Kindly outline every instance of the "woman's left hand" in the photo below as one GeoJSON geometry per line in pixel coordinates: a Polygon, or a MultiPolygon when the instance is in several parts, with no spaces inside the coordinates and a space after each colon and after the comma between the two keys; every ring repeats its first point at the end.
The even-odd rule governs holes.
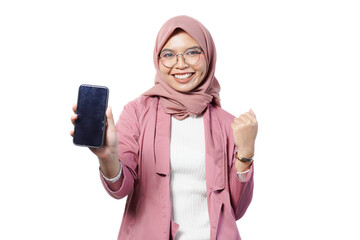
{"type": "Polygon", "coordinates": [[[234,120],[231,125],[233,131],[234,141],[238,149],[238,157],[248,158],[252,158],[254,156],[255,144],[255,140],[257,135],[258,127],[258,123],[255,114],[251,108],[250,111],[240,115],[238,118],[234,118],[234,120]]]}

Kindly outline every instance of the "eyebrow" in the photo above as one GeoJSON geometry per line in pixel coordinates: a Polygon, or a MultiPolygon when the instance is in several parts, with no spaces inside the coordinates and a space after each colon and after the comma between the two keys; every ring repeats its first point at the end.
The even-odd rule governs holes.
{"type": "MultiPolygon", "coordinates": [[[[185,52],[190,49],[194,49],[195,48],[201,51],[203,51],[201,47],[197,46],[193,46],[193,47],[188,48],[183,52],[185,52]]],[[[165,49],[161,50],[160,54],[165,51],[167,51],[176,52],[174,50],[170,49],[165,49]]]]}

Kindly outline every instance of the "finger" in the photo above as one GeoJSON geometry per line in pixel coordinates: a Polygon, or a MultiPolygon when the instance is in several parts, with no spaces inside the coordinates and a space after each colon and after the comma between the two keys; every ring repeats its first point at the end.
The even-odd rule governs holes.
{"type": "Polygon", "coordinates": [[[233,122],[237,124],[244,124],[245,123],[243,119],[239,117],[240,118],[234,118],[234,121],[233,122]]]}
{"type": "Polygon", "coordinates": [[[78,115],[76,114],[71,116],[71,121],[73,125],[78,117],[78,115]]]}
{"type": "Polygon", "coordinates": [[[248,116],[245,114],[241,114],[239,117],[240,120],[241,118],[242,122],[245,122],[243,123],[248,124],[252,123],[252,121],[249,116],[248,116]]]}
{"type": "Polygon", "coordinates": [[[107,121],[108,126],[112,128],[115,128],[115,123],[113,117],[112,110],[111,106],[108,106],[106,113],[107,121]]]}
{"type": "Polygon", "coordinates": [[[108,106],[106,112],[106,114],[107,118],[111,118],[112,116],[112,110],[111,106],[108,106]]]}
{"type": "Polygon", "coordinates": [[[74,132],[74,130],[71,130],[70,133],[70,134],[73,138],[74,132]]]}
{"type": "Polygon", "coordinates": [[[78,104],[73,104],[73,105],[72,109],[74,113],[76,113],[77,105],[78,104]]]}
{"type": "Polygon", "coordinates": [[[256,120],[256,115],[252,109],[249,110],[249,111],[254,117],[256,120]]]}
{"type": "Polygon", "coordinates": [[[256,121],[256,117],[254,116],[255,115],[250,112],[247,112],[242,115],[244,115],[249,119],[251,123],[255,123],[256,121]]]}

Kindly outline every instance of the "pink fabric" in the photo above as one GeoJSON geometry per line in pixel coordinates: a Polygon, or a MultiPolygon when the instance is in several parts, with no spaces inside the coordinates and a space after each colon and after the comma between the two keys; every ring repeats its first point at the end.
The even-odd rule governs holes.
{"type": "Polygon", "coordinates": [[[183,119],[190,115],[197,115],[203,112],[210,101],[216,105],[220,106],[220,100],[219,96],[220,86],[214,75],[216,60],[216,49],[212,38],[208,30],[198,21],[188,16],[177,16],[167,21],[162,27],[159,32],[156,40],[153,58],[156,71],[155,82],[155,86],[143,94],[147,96],[160,96],[160,101],[166,113],[171,114],[178,119],[183,119]],[[203,50],[207,61],[207,74],[203,82],[192,91],[185,93],[178,92],[171,87],[164,81],[160,72],[158,55],[171,35],[178,27],[183,30],[193,37],[203,50]]]}
{"type": "MultiPolygon", "coordinates": [[[[171,127],[171,115],[166,113],[160,105],[159,97],[142,96],[126,105],[116,125],[118,137],[119,158],[123,165],[123,178],[116,188],[107,185],[106,181],[101,177],[104,187],[111,196],[118,199],[128,196],[118,238],[122,240],[159,239],[165,240],[174,239],[177,231],[180,226],[171,220],[170,189],[169,190],[170,172],[169,162],[171,127]]],[[[238,178],[234,164],[235,160],[234,156],[235,148],[231,126],[234,117],[219,107],[209,103],[203,115],[205,135],[206,161],[206,178],[207,200],[210,224],[210,240],[221,239],[241,240],[236,223],[245,213],[252,199],[253,189],[253,165],[247,176],[246,182],[241,182],[238,178]]]]}

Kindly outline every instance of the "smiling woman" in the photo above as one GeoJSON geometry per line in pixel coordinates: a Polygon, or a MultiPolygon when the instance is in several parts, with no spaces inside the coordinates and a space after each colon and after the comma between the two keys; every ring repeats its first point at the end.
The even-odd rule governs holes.
{"type": "Polygon", "coordinates": [[[161,73],[166,83],[179,92],[189,92],[198,86],[203,80],[206,74],[206,60],[198,43],[189,35],[181,29],[176,29],[173,34],[164,46],[159,57],[162,64],[159,65],[161,73]]]}
{"type": "MultiPolygon", "coordinates": [[[[236,118],[221,108],[219,95],[220,85],[215,77],[216,51],[212,37],[206,28],[195,19],[185,16],[178,16],[167,21],[160,30],[156,42],[153,56],[156,71],[155,85],[141,96],[126,105],[115,127],[111,109],[107,110],[107,125],[105,142],[102,148],[92,150],[99,159],[101,180],[108,193],[117,200],[128,196],[118,239],[163,239],[190,240],[241,239],[235,222],[244,215],[252,199],[253,187],[253,160],[255,140],[257,133],[257,121],[253,111],[245,113],[236,118]]],[[[75,114],[72,118],[73,123],[79,117],[75,114]]]]}

